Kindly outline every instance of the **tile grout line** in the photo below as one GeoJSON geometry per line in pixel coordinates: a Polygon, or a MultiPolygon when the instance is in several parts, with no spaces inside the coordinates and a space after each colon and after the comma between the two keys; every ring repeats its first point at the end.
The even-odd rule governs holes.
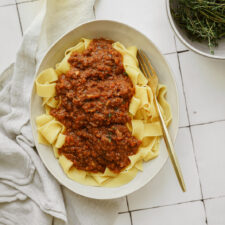
{"type": "Polygon", "coordinates": [[[167,55],[178,53],[184,53],[190,51],[188,50],[183,50],[179,51],[175,50],[177,51],[171,52],[163,53],[164,56],[167,55]]]}
{"type": "Polygon", "coordinates": [[[130,209],[128,200],[128,196],[126,196],[126,201],[129,215],[130,219],[130,221],[131,225],[133,225],[132,217],[130,209]]]}
{"type": "Polygon", "coordinates": [[[188,48],[187,50],[181,50],[176,52],[178,53],[181,54],[179,53],[184,53],[189,52],[188,48]]]}
{"type": "Polygon", "coordinates": [[[129,202],[128,201],[128,197],[126,195],[126,200],[128,211],[130,211],[129,202]]]}
{"type": "Polygon", "coordinates": [[[176,51],[174,52],[163,53],[164,56],[174,54],[176,53],[176,51]]]}
{"type": "Polygon", "coordinates": [[[146,210],[156,209],[159,208],[173,206],[180,205],[188,203],[196,202],[200,202],[204,200],[205,199],[199,199],[195,200],[187,201],[182,202],[169,204],[161,206],[156,206],[144,208],[131,210],[128,212],[134,212],[146,210]]]}
{"type": "Polygon", "coordinates": [[[203,199],[204,201],[207,200],[211,200],[216,199],[225,198],[225,195],[219,195],[221,196],[211,197],[210,197],[203,199]]]}
{"type": "Polygon", "coordinates": [[[40,0],[31,0],[27,1],[17,2],[15,3],[19,5],[20,4],[32,2],[38,1],[40,0]]]}
{"type": "MultiPolygon", "coordinates": [[[[182,86],[184,97],[187,114],[187,117],[189,125],[189,129],[192,145],[194,157],[196,166],[199,179],[200,190],[201,192],[202,199],[203,199],[203,193],[201,181],[199,173],[199,169],[196,156],[195,151],[196,153],[194,143],[193,136],[190,123],[190,118],[188,109],[187,104],[187,100],[186,93],[184,87],[184,83],[181,67],[179,53],[177,53],[178,62],[179,66],[180,76],[181,76],[182,86]]],[[[202,200],[203,206],[204,208],[205,216],[205,220],[206,224],[208,224],[206,210],[204,201],[202,200]]],[[[175,44],[176,46],[176,41],[175,44]]],[[[175,40],[175,37],[174,38],[175,40]]]]}
{"type": "Polygon", "coordinates": [[[128,200],[128,196],[126,196],[126,201],[129,215],[130,219],[130,221],[131,225],[133,225],[133,222],[131,213],[128,200]]]}
{"type": "Polygon", "coordinates": [[[130,212],[128,211],[124,211],[122,212],[118,212],[118,214],[125,214],[130,212]]]}
{"type": "MultiPolygon", "coordinates": [[[[187,99],[185,90],[184,85],[183,77],[181,67],[179,54],[181,54],[177,52],[178,65],[181,78],[181,81],[183,93],[185,102],[185,106],[187,114],[188,124],[189,129],[191,125],[190,119],[189,112],[187,104],[187,99]]],[[[176,45],[176,41],[175,41],[175,45],[176,45]]],[[[175,39],[175,38],[174,36],[174,41],[175,39]]],[[[177,49],[177,46],[176,47],[177,49]]]]}
{"type": "Polygon", "coordinates": [[[0,5],[0,9],[2,7],[12,6],[17,4],[15,3],[10,3],[8,4],[0,5]]]}
{"type": "Polygon", "coordinates": [[[132,214],[130,210],[129,213],[130,221],[131,225],[133,225],[133,223],[132,214]]]}
{"type": "MultiPolygon", "coordinates": [[[[199,183],[202,197],[202,201],[204,209],[205,215],[205,220],[206,224],[208,224],[207,217],[206,209],[204,200],[203,199],[203,194],[202,185],[199,173],[199,169],[197,161],[196,155],[195,151],[196,153],[194,142],[192,131],[191,126],[191,124],[189,128],[191,140],[192,144],[193,150],[195,161],[196,166],[198,175],[199,177],[199,183]]],[[[189,123],[190,125],[190,120],[188,112],[187,115],[189,123]]],[[[180,63],[179,56],[178,54],[179,67],[180,67],[180,63]]],[[[185,98],[185,102],[186,100],[186,95],[184,96],[185,98]]],[[[182,78],[182,82],[183,82],[183,78],[182,78]]],[[[187,105],[186,103],[186,107],[187,109],[187,105]]],[[[181,73],[181,77],[182,77],[182,75],[181,73]]],[[[181,72],[181,70],[179,71],[181,72]]],[[[185,91],[184,92],[185,94],[185,91]]]]}
{"type": "Polygon", "coordinates": [[[205,214],[205,223],[208,225],[208,222],[206,208],[204,198],[202,201],[202,202],[205,214]]]}
{"type": "Polygon", "coordinates": [[[96,14],[95,3],[93,6],[93,13],[96,21],[96,14]]]}
{"type": "Polygon", "coordinates": [[[197,126],[205,125],[215,123],[221,122],[225,122],[225,119],[221,119],[217,120],[208,122],[206,122],[195,124],[190,125],[190,127],[197,126]]]}
{"type": "Polygon", "coordinates": [[[23,32],[21,20],[19,11],[18,6],[18,4],[16,3],[17,14],[18,16],[20,27],[21,33],[23,37],[23,32]]]}
{"type": "Polygon", "coordinates": [[[225,119],[220,119],[222,120],[218,120],[207,122],[199,123],[183,126],[179,126],[179,128],[186,128],[198,126],[206,125],[220,122],[225,122],[225,119]]]}

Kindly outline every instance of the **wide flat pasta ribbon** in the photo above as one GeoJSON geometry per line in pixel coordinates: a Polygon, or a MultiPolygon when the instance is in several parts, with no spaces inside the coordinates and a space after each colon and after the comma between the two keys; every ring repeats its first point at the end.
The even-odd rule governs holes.
{"type": "Polygon", "coordinates": [[[56,92],[55,89],[55,85],[57,84],[53,83],[57,80],[58,80],[58,76],[54,69],[53,68],[49,68],[40,73],[37,78],[35,82],[36,84],[36,88],[37,94],[41,97],[51,97],[55,96],[56,92]]]}
{"type": "Polygon", "coordinates": [[[158,101],[163,113],[163,115],[166,125],[168,126],[172,119],[172,116],[170,106],[166,100],[165,98],[167,91],[167,89],[165,85],[161,85],[161,83],[158,87],[157,92],[158,93],[157,96],[158,101]]]}
{"type": "Polygon", "coordinates": [[[114,49],[115,49],[121,53],[123,57],[123,63],[125,70],[126,71],[134,86],[137,84],[144,85],[145,85],[149,82],[148,81],[145,77],[141,71],[138,66],[138,61],[136,56],[137,52],[137,48],[134,46],[128,47],[126,50],[125,46],[118,42],[116,42],[112,45],[114,49]]]}
{"type": "Polygon", "coordinates": [[[52,108],[57,108],[59,104],[59,101],[57,100],[53,97],[49,98],[50,97],[44,97],[43,100],[43,105],[47,105],[52,108]]]}

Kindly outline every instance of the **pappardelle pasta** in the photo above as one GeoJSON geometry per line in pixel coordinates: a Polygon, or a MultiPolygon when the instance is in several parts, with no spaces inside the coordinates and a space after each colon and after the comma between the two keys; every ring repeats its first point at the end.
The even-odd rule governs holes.
{"type": "MultiPolygon", "coordinates": [[[[82,38],[79,43],[65,52],[65,56],[61,62],[57,64],[55,68],[49,68],[41,72],[36,79],[36,92],[43,100],[43,106],[46,112],[36,118],[39,143],[52,146],[54,153],[62,168],[69,178],[79,183],[86,185],[110,187],[116,187],[126,184],[136,176],[137,172],[143,170],[143,162],[153,159],[159,155],[160,139],[162,135],[162,131],[154,101],[153,93],[145,77],[139,68],[137,57],[137,48],[133,46],[126,48],[123,44],[103,39],[95,39],[91,40],[82,38]]],[[[165,98],[167,91],[166,86],[158,84],[156,95],[165,121],[168,126],[172,119],[170,107],[165,98]]]]}

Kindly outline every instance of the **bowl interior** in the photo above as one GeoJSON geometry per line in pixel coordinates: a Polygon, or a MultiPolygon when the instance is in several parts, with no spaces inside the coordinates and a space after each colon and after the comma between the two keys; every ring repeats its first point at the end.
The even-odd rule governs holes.
{"type": "Polygon", "coordinates": [[[203,42],[193,41],[189,39],[185,31],[179,27],[175,20],[172,18],[170,7],[176,8],[176,0],[173,0],[172,4],[170,1],[171,0],[167,0],[167,12],[169,19],[171,25],[175,33],[182,43],[188,47],[190,49],[202,55],[212,58],[225,59],[225,39],[221,39],[218,43],[219,43],[217,47],[214,48],[214,53],[213,55],[211,54],[208,46],[208,42],[206,41],[203,42]]]}
{"type": "MultiPolygon", "coordinates": [[[[148,55],[157,72],[160,82],[167,85],[168,91],[167,99],[171,106],[173,118],[173,120],[169,128],[172,139],[175,140],[178,128],[178,122],[179,118],[177,90],[170,68],[162,55],[152,42],[145,36],[136,30],[124,24],[112,21],[93,21],[79,26],[68,33],[58,40],[48,51],[40,64],[37,74],[48,67],[52,67],[64,57],[64,53],[66,49],[76,44],[82,36],[90,39],[102,37],[107,39],[111,39],[115,41],[119,41],[126,46],[134,45],[144,50],[148,55]]],[[[71,190],[81,195],[92,198],[99,199],[110,199],[124,196],[142,187],[152,179],[162,167],[168,157],[167,151],[163,141],[161,141],[160,154],[157,158],[144,164],[144,171],[139,173],[132,181],[127,184],[117,188],[109,188],[85,186],[69,179],[63,172],[50,147],[39,144],[37,140],[37,135],[35,121],[36,116],[44,113],[41,103],[41,98],[36,95],[35,88],[33,88],[30,113],[31,113],[31,122],[36,146],[40,156],[45,165],[55,178],[62,184],[71,190]]]]}

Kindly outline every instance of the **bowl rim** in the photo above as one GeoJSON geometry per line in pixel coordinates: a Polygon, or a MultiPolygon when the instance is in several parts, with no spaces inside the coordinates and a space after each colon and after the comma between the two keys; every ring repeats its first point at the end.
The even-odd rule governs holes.
{"type": "Polygon", "coordinates": [[[166,6],[167,16],[169,20],[170,25],[172,28],[174,32],[178,38],[188,49],[193,51],[198,54],[208,58],[214,59],[225,60],[225,56],[223,57],[224,56],[212,55],[213,54],[203,52],[199,50],[185,41],[185,40],[177,29],[175,23],[175,22],[171,14],[170,5],[170,0],[166,0],[166,6]]]}
{"type": "MultiPolygon", "coordinates": [[[[134,30],[134,31],[139,33],[145,37],[154,47],[159,53],[166,64],[175,88],[174,91],[176,98],[175,98],[177,109],[177,126],[175,127],[175,131],[172,140],[174,144],[177,137],[177,136],[179,128],[180,114],[179,99],[178,93],[177,84],[175,80],[174,73],[168,61],[152,40],[147,37],[148,36],[144,34],[140,31],[134,27],[132,26],[116,20],[106,20],[99,19],[95,20],[90,20],[86,22],[78,24],[60,36],[56,41],[52,43],[44,53],[42,57],[37,65],[37,67],[33,81],[31,93],[30,97],[29,108],[30,124],[31,122],[32,131],[33,139],[34,137],[35,147],[38,144],[34,133],[36,132],[35,125],[33,122],[32,117],[32,98],[33,94],[35,91],[35,80],[37,76],[42,63],[45,59],[48,53],[64,36],[68,35],[74,31],[76,29],[84,25],[93,23],[98,22],[107,22],[120,24],[134,30]]],[[[131,189],[124,194],[120,194],[119,190],[114,196],[107,197],[104,197],[97,195],[94,196],[90,194],[77,192],[71,187],[64,184],[64,182],[59,176],[55,176],[51,171],[49,167],[45,162],[45,161],[38,148],[36,148],[39,156],[40,157],[42,162],[47,169],[48,171],[59,183],[73,192],[82,196],[94,199],[103,200],[115,199],[123,197],[132,193],[140,189],[146,185],[153,179],[156,177],[156,176],[162,169],[165,165],[169,157],[169,155],[166,156],[163,162],[153,176],[150,177],[147,182],[144,182],[137,187],[133,189],[131,189]]],[[[66,174],[63,175],[67,176],[66,174]]]]}

